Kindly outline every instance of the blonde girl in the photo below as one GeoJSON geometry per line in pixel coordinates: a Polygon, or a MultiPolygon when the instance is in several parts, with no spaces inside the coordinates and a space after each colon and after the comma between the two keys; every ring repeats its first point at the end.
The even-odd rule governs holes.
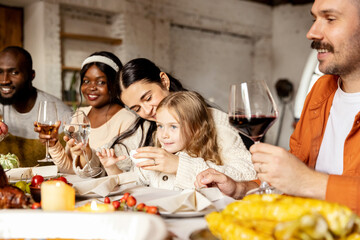
{"type": "Polygon", "coordinates": [[[158,106],[156,112],[156,147],[160,147],[170,153],[177,155],[181,161],[192,162],[189,164],[173,164],[173,161],[161,160],[153,161],[150,166],[138,167],[134,169],[138,174],[140,183],[152,187],[179,190],[186,188],[194,188],[194,182],[198,173],[211,166],[221,166],[222,162],[217,141],[217,136],[216,129],[211,110],[201,95],[195,92],[187,91],[182,91],[171,94],[162,100],[158,106]],[[161,169],[157,170],[150,170],[155,166],[165,166],[161,169]]]}

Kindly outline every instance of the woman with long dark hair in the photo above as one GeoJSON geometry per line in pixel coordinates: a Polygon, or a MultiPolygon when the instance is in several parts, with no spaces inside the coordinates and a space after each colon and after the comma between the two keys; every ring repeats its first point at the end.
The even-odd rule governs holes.
{"type": "Polygon", "coordinates": [[[102,150],[98,155],[102,161],[110,161],[112,162],[121,161],[126,158],[127,153],[116,147],[128,141],[125,145],[129,148],[138,148],[134,158],[146,158],[151,159],[137,164],[136,166],[149,170],[175,174],[177,178],[190,178],[194,180],[197,174],[209,167],[213,167],[233,178],[239,180],[251,180],[255,178],[256,174],[252,164],[250,154],[244,145],[237,131],[228,122],[227,114],[210,106],[217,133],[217,142],[220,149],[220,155],[224,165],[197,165],[195,161],[184,159],[174,154],[167,152],[164,148],[154,147],[153,138],[153,134],[156,129],[156,111],[157,107],[162,100],[173,92],[182,91],[186,90],[179,81],[167,73],[160,70],[154,63],[147,59],[139,58],[131,61],[124,65],[120,77],[120,85],[121,91],[120,98],[125,105],[139,116],[134,126],[120,136],[112,145],[116,150],[102,150]],[[129,143],[129,139],[138,133],[141,128],[141,139],[137,142],[129,143]],[[167,166],[177,166],[177,171],[170,170],[167,166]],[[192,169],[189,171],[181,171],[181,169],[192,169]]]}

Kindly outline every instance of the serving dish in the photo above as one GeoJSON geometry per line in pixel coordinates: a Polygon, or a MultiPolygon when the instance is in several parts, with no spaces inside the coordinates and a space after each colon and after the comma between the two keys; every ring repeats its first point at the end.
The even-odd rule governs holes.
{"type": "Polygon", "coordinates": [[[120,212],[98,213],[66,211],[56,212],[48,212],[40,210],[26,210],[18,209],[12,210],[6,209],[0,211],[0,238],[11,239],[15,238],[38,239],[54,238],[81,239],[131,239],[138,240],[147,239],[162,240],[166,238],[167,232],[165,224],[160,216],[136,212],[120,212]]]}

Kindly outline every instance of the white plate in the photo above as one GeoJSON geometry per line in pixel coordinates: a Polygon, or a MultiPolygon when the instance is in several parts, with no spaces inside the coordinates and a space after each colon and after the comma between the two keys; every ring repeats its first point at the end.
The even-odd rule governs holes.
{"type": "Polygon", "coordinates": [[[10,183],[16,183],[16,182],[21,180],[26,181],[31,181],[32,177],[35,175],[40,175],[44,177],[44,179],[48,179],[53,178],[59,175],[58,170],[56,165],[51,165],[49,166],[32,167],[22,168],[14,168],[6,172],[6,174],[8,178],[10,183]]]}
{"type": "Polygon", "coordinates": [[[86,212],[73,212],[69,211],[55,212],[48,212],[40,210],[6,210],[0,210],[0,238],[10,239],[14,238],[37,239],[57,238],[68,239],[128,239],[141,240],[145,239],[164,240],[167,234],[166,226],[163,220],[158,216],[150,214],[131,212],[90,213],[86,212]]]}
{"type": "Polygon", "coordinates": [[[207,208],[199,212],[194,211],[190,211],[178,212],[172,213],[161,211],[160,212],[161,216],[165,217],[178,218],[185,218],[200,217],[205,216],[205,215],[210,213],[214,211],[216,211],[216,209],[212,208],[207,208]]]}

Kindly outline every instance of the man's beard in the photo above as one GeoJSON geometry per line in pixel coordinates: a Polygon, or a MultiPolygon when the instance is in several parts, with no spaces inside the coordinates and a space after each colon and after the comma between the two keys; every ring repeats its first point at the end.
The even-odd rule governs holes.
{"type": "Polygon", "coordinates": [[[0,103],[4,105],[12,105],[17,102],[27,101],[28,97],[29,96],[31,91],[29,89],[21,88],[16,91],[12,97],[6,98],[2,97],[0,93],[0,103]]]}
{"type": "MultiPolygon", "coordinates": [[[[329,52],[334,54],[334,47],[331,45],[327,43],[323,43],[320,41],[313,41],[311,44],[311,48],[317,50],[321,49],[326,50],[329,52]]],[[[337,75],[339,72],[339,70],[337,66],[333,64],[323,69],[319,69],[325,74],[330,74],[337,75]]],[[[320,65],[319,67],[321,67],[320,65]]],[[[321,61],[320,62],[321,64],[321,61]]]]}
{"type": "Polygon", "coordinates": [[[10,98],[3,98],[0,94],[0,103],[4,105],[12,105],[14,102],[14,96],[10,98]]]}
{"type": "Polygon", "coordinates": [[[343,76],[349,75],[355,71],[359,68],[360,58],[360,41],[358,38],[359,31],[357,31],[357,34],[353,34],[345,44],[341,46],[340,51],[335,50],[333,46],[327,43],[323,43],[320,41],[313,41],[310,48],[317,49],[325,49],[334,55],[333,61],[328,63],[326,66],[322,67],[321,64],[321,60],[319,67],[321,72],[325,74],[329,74],[343,76]]]}

